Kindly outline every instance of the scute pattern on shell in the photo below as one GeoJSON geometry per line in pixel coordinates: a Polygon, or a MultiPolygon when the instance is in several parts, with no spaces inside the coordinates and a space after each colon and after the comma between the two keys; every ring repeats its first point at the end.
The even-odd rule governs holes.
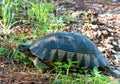
{"type": "Polygon", "coordinates": [[[98,67],[103,66],[109,66],[108,62],[106,60],[102,55],[95,44],[89,39],[84,35],[72,33],[64,32],[59,32],[57,33],[49,34],[45,36],[39,40],[36,41],[32,43],[30,47],[30,51],[33,55],[38,57],[43,60],[54,61],[66,61],[67,58],[70,58],[75,61],[78,61],[78,66],[87,67],[93,68],[94,66],[98,67]]]}

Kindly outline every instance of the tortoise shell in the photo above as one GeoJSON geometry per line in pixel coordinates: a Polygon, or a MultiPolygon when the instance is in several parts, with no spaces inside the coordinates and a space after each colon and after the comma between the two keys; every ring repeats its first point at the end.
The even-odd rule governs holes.
{"type": "Polygon", "coordinates": [[[109,63],[107,61],[100,52],[95,44],[89,39],[84,35],[80,34],[71,33],[65,32],[56,32],[58,33],[49,34],[38,40],[32,43],[29,47],[29,51],[32,55],[37,56],[41,60],[47,65],[49,65],[49,62],[66,62],[67,60],[67,58],[69,58],[73,61],[77,61],[77,62],[76,66],[90,68],[92,68],[96,66],[96,67],[100,67],[109,66],[109,63]]]}

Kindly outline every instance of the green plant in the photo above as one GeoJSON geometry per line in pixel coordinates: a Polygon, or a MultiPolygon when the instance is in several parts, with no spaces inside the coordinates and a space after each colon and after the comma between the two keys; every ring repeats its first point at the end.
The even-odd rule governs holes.
{"type": "Polygon", "coordinates": [[[40,2],[39,3],[31,2],[30,1],[31,8],[28,8],[27,10],[28,16],[28,20],[29,18],[30,22],[40,27],[39,28],[40,33],[39,31],[40,35],[42,32],[42,34],[47,32],[47,33],[51,32],[60,31],[60,27],[61,28],[66,25],[64,24],[62,18],[57,16],[57,17],[54,16],[52,10],[53,12],[54,6],[53,4],[40,2]]]}
{"type": "Polygon", "coordinates": [[[73,62],[72,60],[68,58],[68,60],[67,58],[68,64],[65,63],[63,66],[66,70],[66,75],[68,75],[71,67],[75,65],[75,63],[76,63],[78,62],[73,62]]]}
{"type": "Polygon", "coordinates": [[[11,59],[14,54],[12,52],[12,50],[11,50],[6,47],[7,48],[1,47],[0,50],[0,58],[5,59],[11,59]]]}
{"type": "Polygon", "coordinates": [[[32,6],[31,7],[27,9],[27,12],[29,21],[39,27],[38,30],[39,28],[39,33],[41,34],[42,32],[42,34],[46,33],[47,30],[48,32],[50,21],[51,23],[51,17],[50,19],[51,15],[50,10],[51,12],[54,8],[54,5],[49,3],[38,2],[36,3],[32,1],[28,3],[32,6]]]}
{"type": "Polygon", "coordinates": [[[0,56],[4,55],[7,50],[5,49],[7,48],[0,48],[0,56]]]}
{"type": "Polygon", "coordinates": [[[60,31],[60,28],[64,27],[65,25],[63,21],[62,17],[61,17],[55,16],[57,17],[52,17],[52,18],[49,25],[49,31],[52,30],[56,31],[60,31]]]}
{"type": "Polygon", "coordinates": [[[112,83],[108,83],[109,81],[109,77],[107,76],[101,75],[97,68],[95,67],[94,66],[93,72],[94,76],[92,78],[93,84],[114,84],[112,83]]]}
{"type": "Polygon", "coordinates": [[[113,82],[109,82],[109,78],[110,80],[109,76],[101,75],[97,68],[95,67],[92,72],[91,70],[91,73],[93,74],[88,74],[88,72],[87,74],[88,70],[84,70],[85,74],[76,73],[75,75],[69,75],[73,73],[69,73],[70,69],[70,67],[74,65],[74,63],[75,63],[77,62],[72,62],[72,61],[68,59],[68,64],[64,64],[60,62],[56,63],[59,65],[55,67],[55,69],[57,73],[57,76],[56,74],[55,79],[53,79],[49,80],[53,83],[51,84],[115,84],[113,82]],[[64,74],[63,73],[63,72],[67,74],[66,75],[64,74]],[[64,67],[66,70],[63,70],[64,67]]]}
{"type": "Polygon", "coordinates": [[[64,16],[66,20],[66,23],[69,24],[72,22],[75,22],[76,20],[76,18],[73,18],[69,16],[64,16]]]}
{"type": "Polygon", "coordinates": [[[13,48],[13,52],[12,57],[13,55],[13,60],[17,62],[17,63],[21,63],[26,66],[33,66],[33,64],[31,60],[30,61],[29,57],[24,54],[23,54],[17,50],[13,48]]]}
{"type": "Polygon", "coordinates": [[[35,18],[38,22],[46,24],[44,23],[48,23],[48,19],[50,19],[50,11],[52,11],[54,7],[53,5],[46,3],[41,3],[43,2],[38,3],[30,2],[30,3],[32,7],[31,8],[27,10],[28,14],[28,16],[30,19],[31,17],[34,22],[35,18]]]}
{"type": "Polygon", "coordinates": [[[13,48],[13,55],[12,53],[13,59],[15,62],[20,64],[20,63],[26,66],[35,67],[35,69],[42,72],[45,68],[44,66],[34,66],[33,62],[30,60],[29,56],[26,55],[13,48]]]}
{"type": "Polygon", "coordinates": [[[14,29],[11,27],[14,27],[12,26],[16,24],[14,17],[15,17],[15,13],[11,11],[13,11],[13,8],[15,8],[14,11],[15,9],[18,10],[17,7],[16,2],[21,0],[14,0],[16,1],[12,0],[2,0],[1,5],[0,3],[1,7],[0,5],[2,12],[2,21],[0,21],[0,33],[7,34],[8,34],[14,29]]]}

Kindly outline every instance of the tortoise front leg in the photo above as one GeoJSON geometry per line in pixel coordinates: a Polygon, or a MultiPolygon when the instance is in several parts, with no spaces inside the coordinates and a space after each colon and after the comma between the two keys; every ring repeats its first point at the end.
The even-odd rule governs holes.
{"type": "Polygon", "coordinates": [[[34,66],[43,67],[46,69],[49,67],[41,61],[38,57],[34,57],[36,58],[30,58],[30,61],[31,59],[34,64],[34,66]]]}

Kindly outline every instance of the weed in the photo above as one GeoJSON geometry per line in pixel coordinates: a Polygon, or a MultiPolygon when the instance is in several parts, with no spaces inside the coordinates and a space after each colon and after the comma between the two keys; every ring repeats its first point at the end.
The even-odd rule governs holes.
{"type": "Polygon", "coordinates": [[[84,70],[85,74],[84,75],[79,73],[74,74],[76,75],[70,75],[72,74],[68,71],[70,71],[70,67],[74,65],[74,62],[73,62],[69,60],[68,59],[68,64],[64,64],[60,62],[56,63],[59,65],[55,67],[55,69],[57,73],[57,76],[56,74],[55,79],[51,80],[53,79],[49,80],[53,83],[51,84],[115,84],[111,82],[109,82],[110,77],[109,79],[109,76],[107,76],[101,75],[97,68],[95,67],[92,72],[94,74],[90,74],[86,73],[88,72],[88,70],[84,70]],[[64,71],[63,71],[62,67],[63,68],[66,67],[64,71]],[[67,74],[66,75],[64,74],[63,73],[63,72],[67,74]]]}
{"type": "Polygon", "coordinates": [[[28,14],[28,18],[31,22],[32,23],[39,26],[40,32],[41,33],[49,32],[47,33],[52,32],[59,31],[59,28],[62,28],[64,25],[65,27],[65,25],[62,20],[62,18],[57,16],[58,17],[56,17],[50,13],[54,10],[54,5],[49,3],[44,3],[40,2],[38,3],[30,2],[31,8],[28,8],[27,12],[28,14]],[[55,30],[53,31],[50,30],[55,30]]]}
{"type": "Polygon", "coordinates": [[[9,51],[5,48],[0,48],[0,56],[4,55],[6,51],[9,51]]]}
{"type": "Polygon", "coordinates": [[[42,23],[47,23],[50,16],[50,11],[53,10],[54,6],[50,4],[42,3],[43,2],[38,3],[30,2],[30,3],[32,7],[33,8],[31,8],[27,10],[28,14],[29,17],[32,18],[33,22],[35,19],[39,22],[42,23]]]}
{"type": "Polygon", "coordinates": [[[20,63],[26,66],[33,66],[33,64],[31,60],[30,61],[29,57],[24,54],[23,54],[17,50],[13,48],[13,56],[12,54],[14,62],[18,63],[19,64],[20,63]]]}
{"type": "Polygon", "coordinates": [[[14,18],[15,14],[15,13],[12,12],[12,8],[13,8],[17,8],[15,9],[18,10],[17,7],[18,6],[14,3],[16,3],[16,1],[19,1],[21,0],[17,0],[13,1],[14,0],[2,0],[1,5],[0,3],[1,7],[0,5],[2,12],[2,21],[0,21],[0,33],[4,34],[8,34],[13,30],[12,27],[15,23],[16,23],[14,18]],[[16,7],[13,7],[15,6],[16,6],[16,7]]]}
{"type": "Polygon", "coordinates": [[[53,32],[54,31],[55,33],[56,31],[60,31],[60,28],[64,27],[66,25],[64,24],[62,17],[58,17],[58,16],[57,17],[54,17],[51,20],[50,24],[49,24],[49,27],[50,28],[49,31],[52,31],[53,32]],[[53,31],[52,30],[53,30],[53,31]]]}

